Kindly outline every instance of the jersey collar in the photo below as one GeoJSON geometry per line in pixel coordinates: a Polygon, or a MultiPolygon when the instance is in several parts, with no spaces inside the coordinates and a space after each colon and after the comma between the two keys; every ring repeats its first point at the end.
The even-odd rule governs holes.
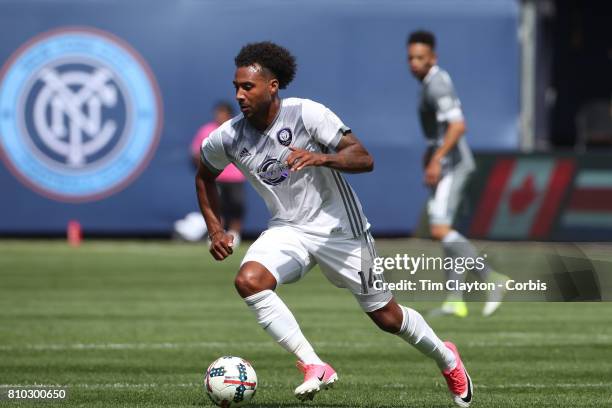
{"type": "Polygon", "coordinates": [[[264,130],[260,131],[250,124],[246,118],[245,119],[248,126],[253,129],[258,133],[262,134],[267,135],[270,130],[271,130],[278,120],[280,116],[283,106],[284,99],[280,98],[280,105],[275,117],[268,127],[264,130]]]}
{"type": "Polygon", "coordinates": [[[423,81],[424,84],[427,84],[436,73],[440,70],[439,66],[435,65],[431,67],[427,74],[424,78],[423,81]]]}
{"type": "Polygon", "coordinates": [[[268,127],[263,133],[266,134],[269,132],[276,123],[277,122],[283,108],[283,104],[284,100],[283,98],[280,98],[280,101],[279,108],[275,117],[268,127]]]}

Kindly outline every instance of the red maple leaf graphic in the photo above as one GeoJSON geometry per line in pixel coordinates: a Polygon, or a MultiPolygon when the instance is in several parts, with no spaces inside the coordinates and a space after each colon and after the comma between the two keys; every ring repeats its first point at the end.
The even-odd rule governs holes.
{"type": "Polygon", "coordinates": [[[523,212],[533,204],[537,196],[533,174],[528,174],[524,179],[520,186],[512,191],[510,197],[510,212],[513,214],[519,214],[523,212]]]}

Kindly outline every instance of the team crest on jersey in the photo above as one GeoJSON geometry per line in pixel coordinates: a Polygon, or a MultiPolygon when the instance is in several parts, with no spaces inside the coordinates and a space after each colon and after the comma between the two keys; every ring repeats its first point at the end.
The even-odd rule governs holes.
{"type": "Polygon", "coordinates": [[[283,128],[277,132],[277,139],[279,143],[285,146],[289,146],[291,144],[292,138],[292,133],[290,129],[288,128],[283,128]]]}
{"type": "Polygon", "coordinates": [[[287,165],[274,158],[268,158],[258,167],[257,172],[258,175],[263,182],[269,185],[277,185],[284,181],[289,175],[289,169],[287,165]]]}
{"type": "Polygon", "coordinates": [[[66,28],[37,36],[16,51],[4,66],[0,80],[0,151],[5,162],[13,174],[28,187],[48,197],[62,201],[77,202],[100,199],[122,189],[138,176],[146,166],[158,143],[162,112],[158,88],[148,66],[131,47],[113,35],[97,30],[82,28],[66,28]]]}

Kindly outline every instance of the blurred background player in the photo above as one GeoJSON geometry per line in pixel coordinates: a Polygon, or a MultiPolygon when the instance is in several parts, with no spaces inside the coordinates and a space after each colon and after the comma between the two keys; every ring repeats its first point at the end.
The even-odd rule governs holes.
{"type": "MultiPolygon", "coordinates": [[[[231,163],[224,170],[217,178],[216,181],[220,196],[222,215],[225,229],[234,236],[234,247],[239,246],[241,239],[242,222],[244,215],[245,208],[244,199],[244,185],[245,179],[241,172],[231,163]]],[[[192,141],[190,150],[193,162],[197,168],[200,158],[200,151],[202,143],[214,130],[234,116],[233,106],[228,102],[222,101],[216,104],[214,110],[214,120],[202,126],[198,131],[192,141]]],[[[175,231],[184,239],[191,241],[201,240],[207,232],[207,228],[200,212],[191,212],[183,219],[175,222],[175,231]]]]}
{"type": "MultiPolygon", "coordinates": [[[[236,70],[234,85],[242,114],[221,126],[204,142],[196,184],[201,211],[207,223],[212,244],[209,250],[216,260],[223,260],[233,253],[233,237],[224,231],[218,216],[218,201],[215,179],[229,163],[234,163],[248,178],[252,185],[263,198],[272,215],[268,228],[248,249],[235,280],[236,289],[256,317],[258,323],[275,341],[298,359],[298,368],[304,373],[304,382],[293,391],[300,400],[312,399],[317,392],[328,387],[338,379],[338,375],[330,365],[322,361],[302,332],[295,318],[285,303],[275,292],[277,285],[297,281],[317,264],[330,282],[351,292],[363,310],[381,330],[397,335],[436,362],[441,370],[456,404],[466,408],[472,401],[472,384],[455,346],[449,342],[442,342],[419,313],[415,310],[398,304],[389,290],[375,287],[372,271],[368,266],[376,255],[369,224],[354,192],[340,172],[360,173],[373,171],[373,159],[350,129],[328,108],[311,100],[295,98],[280,99],[278,92],[294,79],[296,68],[295,58],[285,49],[273,43],[265,42],[244,45],[235,59],[236,70]]],[[[313,292],[313,303],[318,300],[313,292]]]]}
{"type": "MultiPolygon", "coordinates": [[[[432,238],[441,242],[446,257],[474,258],[478,256],[475,248],[465,237],[453,228],[452,224],[467,180],[475,168],[475,161],[464,137],[466,126],[460,102],[448,73],[437,65],[436,42],[434,34],[428,31],[420,30],[411,33],[407,41],[408,61],[411,72],[422,84],[422,91],[419,106],[419,117],[428,146],[424,156],[424,181],[430,189],[430,197],[427,203],[427,210],[432,238]]],[[[463,318],[469,313],[461,291],[457,290],[450,293],[437,313],[450,314],[463,318]]],[[[491,315],[499,306],[504,292],[500,289],[490,293],[482,313],[486,316],[491,315]]],[[[486,265],[482,270],[474,269],[480,281],[503,282],[507,277],[493,271],[486,265]]],[[[460,274],[453,270],[447,270],[447,280],[464,281],[465,273],[460,274]]]]}

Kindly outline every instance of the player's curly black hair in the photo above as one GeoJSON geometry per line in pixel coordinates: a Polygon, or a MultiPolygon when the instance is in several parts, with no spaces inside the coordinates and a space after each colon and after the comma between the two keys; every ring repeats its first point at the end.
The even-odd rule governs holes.
{"type": "Polygon", "coordinates": [[[278,79],[280,88],[285,89],[288,84],[294,79],[297,67],[295,58],[287,49],[269,41],[264,42],[250,43],[243,46],[238,54],[235,58],[235,63],[236,67],[243,67],[252,65],[256,63],[268,70],[278,79]]]}
{"type": "Polygon", "coordinates": [[[407,45],[415,43],[420,43],[424,44],[429,45],[432,50],[435,50],[436,44],[436,40],[435,36],[432,32],[424,30],[418,30],[411,33],[410,34],[407,40],[407,45]]]}

